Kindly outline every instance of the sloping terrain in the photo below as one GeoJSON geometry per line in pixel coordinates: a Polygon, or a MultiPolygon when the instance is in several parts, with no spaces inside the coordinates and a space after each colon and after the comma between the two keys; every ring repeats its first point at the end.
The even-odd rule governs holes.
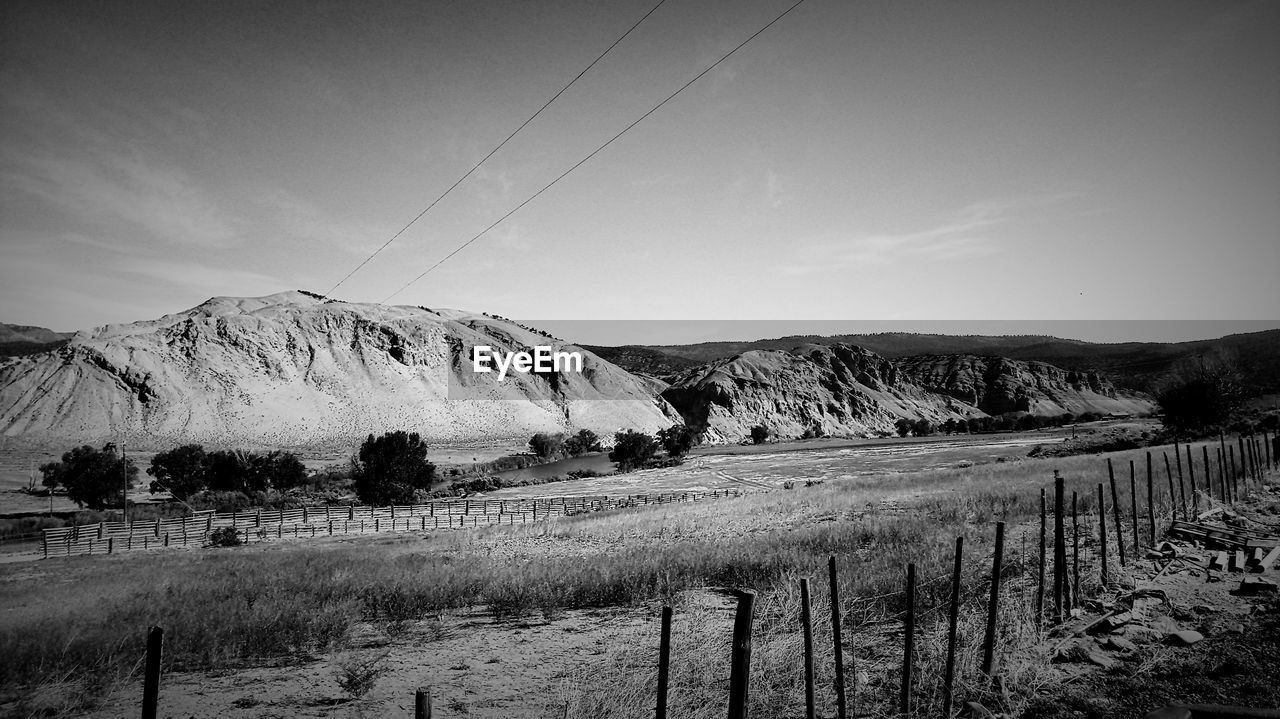
{"type": "Polygon", "coordinates": [[[119,439],[136,446],[166,446],[177,442],[294,446],[348,444],[370,433],[401,429],[420,433],[434,441],[452,442],[527,438],[534,432],[588,428],[604,435],[628,427],[652,432],[671,423],[673,412],[635,377],[585,351],[582,373],[511,374],[503,381],[470,371],[470,347],[486,344],[507,353],[543,344],[572,350],[567,344],[502,319],[459,311],[336,302],[296,290],[258,298],[214,298],[190,310],[147,321],[107,326],[79,334],[55,351],[0,361],[0,434],[40,442],[93,442],[119,439]]]}
{"type": "Polygon", "coordinates": [[[891,359],[923,355],[953,354],[1004,357],[1018,360],[1043,362],[1069,370],[1101,373],[1121,388],[1153,393],[1177,374],[1195,370],[1202,362],[1212,366],[1224,366],[1237,372],[1241,382],[1251,394],[1280,393],[1280,329],[1259,332],[1228,335],[1217,339],[1175,343],[1126,342],[1122,343],[1096,343],[1045,336],[959,336],[930,334],[888,333],[824,336],[794,336],[744,342],[713,342],[690,345],[629,347],[610,356],[612,361],[627,370],[653,373],[650,368],[676,367],[685,361],[710,362],[761,349],[786,351],[804,344],[853,344],[891,359]]]}
{"type": "Polygon", "coordinates": [[[56,348],[66,343],[74,333],[65,333],[57,332],[41,327],[0,323],[0,358],[14,356],[20,356],[48,351],[56,348]]]}
{"type": "Polygon", "coordinates": [[[1066,370],[1038,361],[1025,362],[1006,358],[965,355],[926,355],[899,359],[894,364],[905,376],[926,389],[972,403],[987,414],[996,415],[1011,412],[1024,412],[1044,416],[1088,412],[1137,414],[1152,411],[1151,401],[1126,393],[1121,393],[1098,373],[1066,370]]]}
{"type": "Polygon", "coordinates": [[[996,358],[960,357],[919,358],[911,362],[892,361],[856,345],[810,345],[789,351],[756,350],[695,368],[672,378],[672,385],[661,394],[685,417],[685,421],[714,440],[736,441],[748,435],[752,426],[765,425],[775,436],[794,437],[811,434],[866,436],[893,432],[897,419],[926,419],[936,424],[949,420],[1019,411],[1048,416],[1089,411],[1146,413],[1153,409],[1149,400],[1118,391],[1096,374],[1070,372],[1044,364],[996,358]]]}

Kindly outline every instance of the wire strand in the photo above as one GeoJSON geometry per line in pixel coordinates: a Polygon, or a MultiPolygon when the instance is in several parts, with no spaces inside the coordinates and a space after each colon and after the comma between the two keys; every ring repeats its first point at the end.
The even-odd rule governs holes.
{"type": "Polygon", "coordinates": [[[329,297],[344,283],[371,261],[453,191],[527,126],[616,47],[667,0],[659,0],[654,6],[594,60],[548,100],[532,115],[527,119],[432,202],[333,286],[324,296],[329,297]]]}
{"type": "Polygon", "coordinates": [[[797,0],[796,2],[735,47],[685,83],[678,89],[611,138],[581,159],[535,193],[431,266],[426,270],[393,292],[380,302],[385,303],[417,282],[448,260],[476,241],[538,197],[613,143],[676,97],[693,84],[802,4],[806,0],[797,0]]]}

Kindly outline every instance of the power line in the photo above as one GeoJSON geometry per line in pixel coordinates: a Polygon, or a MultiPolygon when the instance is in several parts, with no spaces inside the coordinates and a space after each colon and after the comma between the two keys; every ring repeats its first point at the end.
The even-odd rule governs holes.
{"type": "Polygon", "coordinates": [[[798,0],[796,2],[723,56],[689,80],[678,89],[611,138],[577,162],[539,190],[444,257],[426,270],[386,297],[380,302],[385,303],[398,294],[411,286],[517,212],[592,158],[680,94],[686,89],[784,17],[806,1],[798,0]]]}
{"type": "Polygon", "coordinates": [[[667,0],[659,0],[656,4],[594,60],[548,100],[532,115],[522,123],[509,135],[425,208],[333,286],[324,296],[329,297],[344,283],[379,254],[447,196],[553,103],[557,99],[597,64],[663,4],[667,0]]]}

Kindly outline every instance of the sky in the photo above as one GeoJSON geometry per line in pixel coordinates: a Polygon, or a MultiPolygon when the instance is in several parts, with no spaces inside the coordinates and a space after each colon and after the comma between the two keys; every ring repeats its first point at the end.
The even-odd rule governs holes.
{"type": "MultiPolygon", "coordinates": [[[[792,321],[872,321],[885,324],[1017,321],[1018,332],[1067,320],[1255,320],[1248,328],[1280,327],[1280,3],[1270,1],[964,2],[808,0],[609,146],[417,282],[413,279],[527,199],[792,5],[795,0],[666,0],[638,28],[460,186],[331,294],[339,299],[485,311],[518,319],[792,321]]],[[[257,296],[295,288],[326,294],[647,13],[658,0],[499,2],[4,1],[0,3],[0,321],[69,330],[157,317],[218,296],[257,296]]],[[[1139,327],[1206,328],[1205,323],[1137,323],[1091,340],[1154,339],[1139,327]]]]}

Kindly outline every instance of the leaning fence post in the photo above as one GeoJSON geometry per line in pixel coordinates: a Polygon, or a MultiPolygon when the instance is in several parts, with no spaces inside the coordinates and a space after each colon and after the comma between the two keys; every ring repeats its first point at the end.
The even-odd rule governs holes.
{"type": "Polygon", "coordinates": [[[143,719],[156,719],[160,678],[163,632],[162,628],[155,626],[148,629],[146,657],[144,675],[144,687],[142,713],[143,719]]]}
{"type": "Polygon", "coordinates": [[[1065,610],[1069,603],[1069,595],[1067,571],[1067,556],[1065,538],[1064,516],[1065,510],[1065,496],[1064,481],[1059,472],[1055,469],[1054,544],[1054,588],[1055,616],[1056,622],[1061,623],[1065,617],[1065,610]]]}
{"type": "Polygon", "coordinates": [[[1118,554],[1120,566],[1124,567],[1126,563],[1123,542],[1123,536],[1120,504],[1118,499],[1118,495],[1116,481],[1114,475],[1113,466],[1110,458],[1107,458],[1107,465],[1113,504],[1113,512],[1116,529],[1115,535],[1116,535],[1118,554]]]}
{"type": "Polygon", "coordinates": [[[960,599],[963,545],[963,537],[958,537],[956,541],[952,588],[952,598],[949,615],[948,644],[943,686],[943,717],[950,717],[953,700],[952,694],[954,673],[958,617],[960,599]]]}
{"type": "Polygon", "coordinates": [[[749,678],[750,674],[751,646],[754,604],[756,596],[754,591],[744,590],[739,595],[733,633],[731,652],[731,668],[728,711],[728,719],[747,719],[749,678]]]}
{"type": "Polygon", "coordinates": [[[906,610],[904,620],[904,644],[903,667],[899,704],[901,715],[906,716],[910,714],[912,677],[914,665],[913,658],[915,619],[915,563],[909,563],[907,567],[906,594],[906,610]]]}
{"type": "Polygon", "coordinates": [[[670,658],[670,633],[673,608],[664,605],[661,615],[660,644],[659,651],[657,696],[656,719],[666,719],[666,712],[670,658]]]}
{"type": "Polygon", "coordinates": [[[982,670],[985,675],[991,676],[994,666],[994,651],[999,603],[1000,581],[1004,542],[1004,522],[997,522],[996,527],[995,543],[990,595],[987,620],[982,670]]]}
{"type": "Polygon", "coordinates": [[[432,708],[430,691],[429,687],[420,687],[416,689],[415,698],[415,719],[431,719],[432,715],[432,708]]]}
{"type": "Polygon", "coordinates": [[[816,719],[814,673],[813,640],[809,582],[808,578],[802,578],[800,582],[801,590],[801,618],[804,646],[804,679],[805,685],[806,719],[816,719]]]}
{"type": "Polygon", "coordinates": [[[1146,454],[1147,486],[1148,518],[1149,530],[1149,544],[1155,547],[1156,533],[1155,513],[1154,500],[1154,490],[1152,464],[1152,457],[1149,451],[1146,454]]]}
{"type": "Polygon", "coordinates": [[[1072,569],[1071,596],[1068,606],[1073,608],[1080,604],[1079,553],[1078,493],[1073,489],[1071,507],[1072,529],[1072,569]]]}
{"type": "Polygon", "coordinates": [[[847,713],[841,631],[841,618],[838,587],[838,581],[835,556],[830,556],[829,561],[829,581],[831,601],[831,608],[835,673],[834,679],[837,702],[837,719],[846,719],[847,713]]]}
{"type": "Polygon", "coordinates": [[[1185,497],[1185,491],[1179,482],[1179,493],[1175,493],[1171,468],[1167,452],[1162,452],[1166,475],[1169,487],[1170,510],[1172,518],[1176,520],[1178,516],[1179,494],[1181,498],[1182,516],[1184,521],[1188,520],[1185,497]]]}

